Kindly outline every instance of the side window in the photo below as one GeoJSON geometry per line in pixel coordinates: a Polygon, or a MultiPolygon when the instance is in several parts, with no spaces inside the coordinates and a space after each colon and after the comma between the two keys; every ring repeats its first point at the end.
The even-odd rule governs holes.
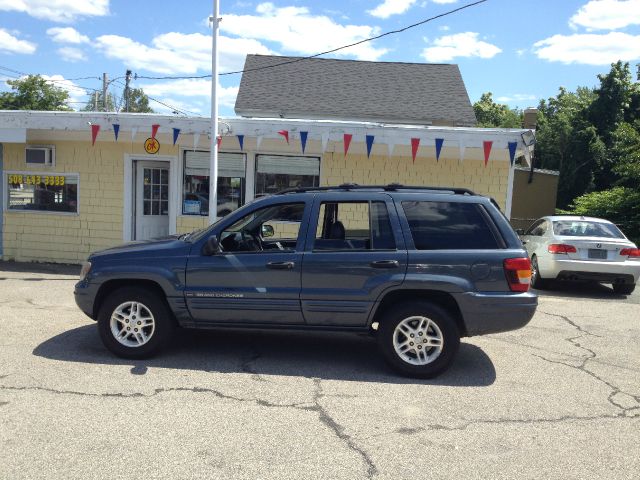
{"type": "Polygon", "coordinates": [[[534,236],[539,235],[538,230],[540,226],[544,223],[544,220],[538,220],[530,226],[528,230],[525,233],[525,235],[532,235],[534,236]]]}
{"type": "Polygon", "coordinates": [[[391,227],[387,207],[384,202],[325,202],[321,204],[313,250],[391,250],[396,248],[395,241],[391,227]]]}
{"type": "Polygon", "coordinates": [[[295,251],[305,206],[304,202],[269,206],[255,211],[243,217],[224,230],[220,237],[220,246],[224,252],[249,252],[272,251],[295,251]]]}
{"type": "Polygon", "coordinates": [[[415,202],[402,202],[402,206],[409,224],[411,232],[416,249],[421,250],[476,249],[498,249],[498,244],[481,211],[481,206],[473,203],[464,203],[425,201],[417,201],[415,202]]]}

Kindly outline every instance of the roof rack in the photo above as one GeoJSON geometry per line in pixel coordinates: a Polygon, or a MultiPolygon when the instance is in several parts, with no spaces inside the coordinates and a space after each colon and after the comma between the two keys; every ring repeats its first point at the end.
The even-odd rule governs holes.
{"type": "Polygon", "coordinates": [[[297,187],[283,190],[276,193],[276,195],[320,191],[330,191],[339,190],[344,191],[367,190],[397,191],[406,190],[420,190],[447,193],[451,193],[459,195],[476,195],[476,193],[466,188],[448,187],[413,186],[407,186],[395,183],[384,185],[361,185],[353,183],[345,183],[338,186],[308,187],[297,187]]]}

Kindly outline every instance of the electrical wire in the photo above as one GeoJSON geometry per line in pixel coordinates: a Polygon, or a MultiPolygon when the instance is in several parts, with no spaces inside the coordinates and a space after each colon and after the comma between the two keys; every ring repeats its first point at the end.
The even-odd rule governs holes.
{"type": "MultiPolygon", "coordinates": [[[[376,36],[371,37],[346,45],[312,55],[293,59],[275,64],[229,72],[219,73],[218,76],[226,76],[267,69],[281,66],[315,58],[379,39],[387,36],[404,32],[408,30],[458,12],[478,5],[484,3],[489,0],[478,0],[473,2],[423,20],[396,30],[389,31],[376,36]]],[[[190,79],[198,79],[211,78],[212,74],[196,76],[165,76],[161,77],[141,76],[136,73],[133,79],[167,80],[190,79]]]]}
{"type": "MultiPolygon", "coordinates": [[[[195,113],[187,110],[180,109],[176,107],[161,101],[155,98],[148,95],[148,94],[144,94],[151,100],[172,110],[173,111],[180,113],[186,116],[192,115],[193,116],[199,116],[195,113]]],[[[114,82],[124,87],[126,87],[127,86],[123,83],[119,81],[114,82]]]]}

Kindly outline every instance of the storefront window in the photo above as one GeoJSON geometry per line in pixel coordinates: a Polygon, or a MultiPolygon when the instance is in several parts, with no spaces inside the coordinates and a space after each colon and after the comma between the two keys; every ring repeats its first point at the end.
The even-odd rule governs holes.
{"type": "Polygon", "coordinates": [[[285,189],[299,187],[313,187],[319,185],[320,169],[320,159],[316,157],[283,156],[269,155],[257,155],[256,160],[256,184],[255,193],[256,197],[272,194],[285,189]]]}
{"type": "MultiPolygon", "coordinates": [[[[210,153],[206,151],[184,151],[184,171],[182,215],[198,215],[207,216],[209,208],[209,171],[210,153]]],[[[217,204],[218,208],[217,212],[218,216],[224,216],[240,207],[244,202],[245,178],[246,163],[244,154],[219,153],[218,160],[217,204]]]]}
{"type": "Polygon", "coordinates": [[[11,173],[6,175],[8,186],[8,210],[60,212],[78,213],[78,175],[60,174],[36,174],[27,172],[11,173]]]}

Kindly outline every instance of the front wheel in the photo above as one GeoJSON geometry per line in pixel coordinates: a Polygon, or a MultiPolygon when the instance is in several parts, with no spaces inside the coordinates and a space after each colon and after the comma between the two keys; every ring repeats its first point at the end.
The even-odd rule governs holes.
{"type": "Polygon", "coordinates": [[[386,360],[393,369],[406,376],[421,378],[433,378],[447,369],[451,364],[459,347],[460,335],[455,321],[447,311],[439,306],[428,302],[413,302],[405,305],[392,307],[384,314],[380,325],[378,339],[379,345],[386,360]]]}
{"type": "Polygon", "coordinates": [[[111,293],[101,306],[98,317],[98,329],[102,342],[112,353],[123,358],[140,359],[152,356],[164,347],[170,338],[174,328],[174,322],[166,302],[157,294],[150,290],[137,287],[123,287],[111,293]]]}
{"type": "Polygon", "coordinates": [[[629,295],[635,290],[635,284],[612,284],[613,290],[616,294],[629,295]]]}

